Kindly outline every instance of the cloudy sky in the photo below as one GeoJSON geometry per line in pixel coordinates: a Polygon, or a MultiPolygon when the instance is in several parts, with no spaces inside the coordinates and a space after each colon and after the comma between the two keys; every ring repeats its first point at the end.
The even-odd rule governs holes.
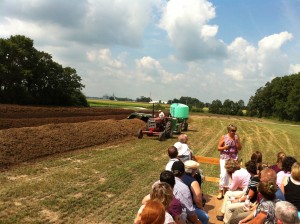
{"type": "Polygon", "coordinates": [[[246,103],[259,87],[276,77],[300,72],[300,0],[253,0],[249,1],[235,0],[168,0],[74,0],[70,1],[54,0],[0,0],[0,38],[8,38],[12,35],[21,34],[34,40],[34,47],[40,51],[45,51],[53,56],[53,60],[63,65],[75,68],[86,88],[82,90],[86,96],[100,97],[106,94],[135,99],[141,96],[150,97],[154,100],[166,100],[188,96],[196,98],[203,102],[210,102],[216,99],[237,101],[241,98],[246,103]]]}

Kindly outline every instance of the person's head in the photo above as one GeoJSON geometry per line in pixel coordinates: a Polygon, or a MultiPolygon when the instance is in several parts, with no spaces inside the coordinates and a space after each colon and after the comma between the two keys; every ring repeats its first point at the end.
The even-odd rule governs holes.
{"type": "Polygon", "coordinates": [[[226,172],[231,176],[235,171],[240,169],[240,165],[239,162],[233,159],[228,159],[230,160],[226,160],[225,165],[226,172]]]}
{"type": "Polygon", "coordinates": [[[245,166],[247,171],[252,175],[256,175],[257,173],[257,166],[255,161],[251,160],[247,162],[246,162],[245,166]]]}
{"type": "Polygon", "coordinates": [[[286,156],[284,152],[278,152],[277,155],[277,163],[282,163],[283,158],[286,156]]]}
{"type": "Polygon", "coordinates": [[[269,168],[264,168],[260,173],[260,182],[271,182],[275,184],[276,184],[277,176],[276,172],[273,169],[269,168]]]}
{"type": "Polygon", "coordinates": [[[176,147],[174,146],[170,146],[168,149],[168,154],[169,158],[172,158],[170,159],[175,158],[178,156],[178,151],[176,147]]]}
{"type": "Polygon", "coordinates": [[[141,216],[141,224],[164,224],[165,220],[165,208],[161,202],[157,200],[149,200],[146,204],[142,211],[141,216]]]}
{"type": "Polygon", "coordinates": [[[291,203],[287,201],[278,201],[275,205],[275,215],[277,222],[275,223],[280,224],[299,224],[298,211],[296,207],[291,203]]]}
{"type": "Polygon", "coordinates": [[[233,124],[229,124],[227,127],[227,129],[228,133],[232,136],[234,136],[237,130],[237,127],[234,125],[233,124]]]}
{"type": "Polygon", "coordinates": [[[291,172],[291,168],[294,163],[297,162],[295,158],[291,156],[286,156],[283,158],[282,165],[282,169],[285,173],[290,172],[291,172]]]}
{"type": "Polygon", "coordinates": [[[266,200],[274,200],[276,197],[277,186],[276,183],[275,183],[271,181],[264,182],[260,181],[258,185],[258,190],[261,194],[266,200]]]}
{"type": "Polygon", "coordinates": [[[185,172],[184,164],[183,162],[179,160],[180,161],[175,161],[173,164],[171,169],[175,177],[179,177],[180,178],[185,172]]]}
{"type": "Polygon", "coordinates": [[[195,174],[199,167],[199,163],[193,160],[188,160],[184,162],[185,169],[185,173],[190,174],[188,175],[192,175],[195,174]]]}
{"type": "Polygon", "coordinates": [[[162,172],[161,171],[160,178],[160,182],[164,182],[169,184],[172,187],[170,188],[174,188],[175,184],[175,179],[174,174],[170,171],[166,170],[162,172]]]}
{"type": "Polygon", "coordinates": [[[259,151],[255,151],[251,156],[251,160],[255,161],[257,163],[262,163],[262,153],[259,151]]]}
{"type": "Polygon", "coordinates": [[[291,174],[292,178],[298,181],[300,181],[300,163],[298,162],[296,162],[292,165],[291,170],[291,174]]]}
{"type": "Polygon", "coordinates": [[[188,138],[186,134],[182,134],[178,136],[178,141],[182,143],[185,143],[186,144],[188,140],[188,138]]]}
{"type": "Polygon", "coordinates": [[[150,198],[153,200],[159,200],[164,206],[166,210],[170,205],[171,202],[173,198],[173,191],[171,187],[168,183],[164,182],[160,182],[155,184],[154,185],[150,194],[150,198]]]}

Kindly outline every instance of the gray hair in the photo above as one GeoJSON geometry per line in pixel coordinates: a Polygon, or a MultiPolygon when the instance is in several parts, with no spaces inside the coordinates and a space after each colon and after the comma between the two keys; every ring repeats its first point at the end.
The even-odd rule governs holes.
{"type": "Polygon", "coordinates": [[[276,203],[275,210],[275,214],[276,218],[280,220],[284,224],[299,224],[298,211],[296,207],[291,203],[287,201],[280,201],[276,203]]]}

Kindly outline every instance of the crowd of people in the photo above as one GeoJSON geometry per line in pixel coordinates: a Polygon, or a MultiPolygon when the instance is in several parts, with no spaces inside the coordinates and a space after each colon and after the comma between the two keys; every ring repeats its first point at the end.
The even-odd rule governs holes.
{"type": "MultiPolygon", "coordinates": [[[[220,214],[216,218],[221,222],[228,224],[253,223],[264,224],[299,224],[300,210],[300,164],[294,157],[286,155],[284,152],[278,152],[277,157],[276,164],[269,165],[263,162],[263,154],[259,151],[255,151],[243,167],[241,161],[237,155],[242,148],[240,138],[237,133],[237,127],[231,124],[227,128],[227,134],[221,136],[218,145],[218,149],[220,152],[220,176],[218,200],[223,200],[221,208],[213,208],[218,210],[220,214]]],[[[150,194],[144,197],[135,219],[134,224],[201,224],[208,224],[210,218],[204,208],[206,201],[202,191],[203,173],[199,167],[199,163],[195,161],[191,150],[188,145],[188,138],[186,134],[180,134],[177,142],[166,150],[170,159],[166,163],[165,170],[161,172],[158,179],[152,186],[150,194]]]]}

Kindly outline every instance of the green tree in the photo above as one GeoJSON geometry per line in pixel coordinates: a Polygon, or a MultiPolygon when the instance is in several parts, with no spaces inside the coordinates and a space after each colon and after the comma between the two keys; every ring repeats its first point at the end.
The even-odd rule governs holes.
{"type": "Polygon", "coordinates": [[[0,103],[36,104],[71,106],[88,106],[87,101],[81,91],[84,87],[81,83],[81,79],[77,74],[75,69],[68,67],[64,68],[59,64],[53,61],[51,55],[44,52],[37,51],[33,46],[33,40],[21,35],[16,35],[6,39],[0,39],[0,103]]]}

